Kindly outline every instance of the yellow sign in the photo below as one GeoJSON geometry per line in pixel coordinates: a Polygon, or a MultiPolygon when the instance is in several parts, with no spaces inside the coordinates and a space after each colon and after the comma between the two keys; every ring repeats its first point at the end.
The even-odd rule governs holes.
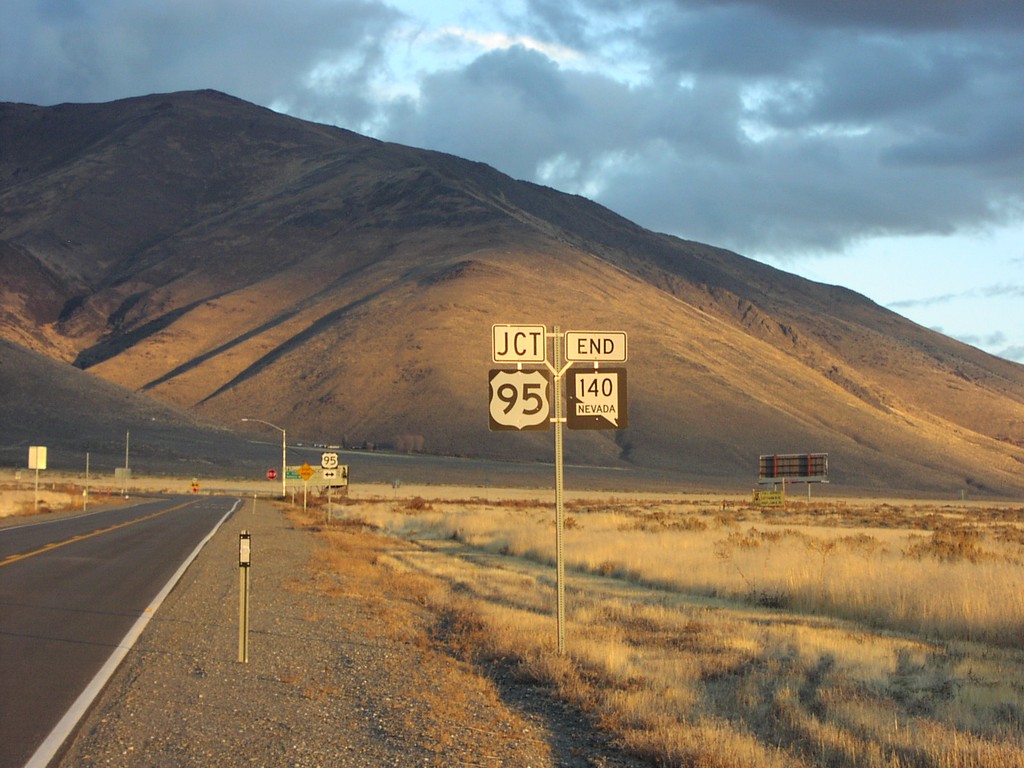
{"type": "Polygon", "coordinates": [[[762,507],[782,507],[785,503],[785,497],[784,492],[775,490],[771,491],[754,489],[753,494],[753,501],[755,505],[762,507]]]}
{"type": "Polygon", "coordinates": [[[303,481],[307,481],[312,478],[315,473],[315,471],[311,465],[305,462],[299,469],[299,475],[303,481]]]}

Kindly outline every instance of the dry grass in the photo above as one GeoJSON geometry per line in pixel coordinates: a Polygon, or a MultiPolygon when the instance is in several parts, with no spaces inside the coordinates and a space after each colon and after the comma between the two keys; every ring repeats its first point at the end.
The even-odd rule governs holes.
{"type": "Polygon", "coordinates": [[[38,514],[48,514],[52,512],[80,508],[82,504],[81,488],[72,485],[48,482],[41,483],[38,495],[39,502],[36,506],[36,493],[32,484],[21,483],[7,484],[0,484],[0,517],[12,516],[25,517],[38,514]]]}
{"type": "MultiPolygon", "coordinates": [[[[312,581],[298,573],[290,588],[348,600],[361,608],[346,620],[349,627],[361,624],[360,633],[369,636],[384,635],[388,640],[403,643],[419,651],[418,663],[413,668],[389,667],[378,672],[402,678],[394,689],[408,691],[408,698],[394,698],[392,716],[408,721],[408,729],[438,752],[434,765],[498,765],[501,759],[483,754],[474,755],[481,762],[470,762],[454,751],[457,731],[474,728],[466,723],[466,712],[476,713],[473,722],[480,723],[490,738],[514,744],[529,740],[543,746],[531,733],[530,723],[505,707],[495,683],[477,673],[470,663],[437,650],[437,645],[446,645],[444,638],[465,636],[458,617],[447,612],[448,585],[434,577],[397,564],[418,550],[416,544],[381,537],[364,521],[353,515],[324,526],[323,511],[314,504],[305,512],[293,508],[287,513],[295,526],[318,531],[323,545],[315,551],[311,567],[312,581]]],[[[281,681],[297,686],[300,695],[314,701],[327,700],[336,688],[326,674],[322,680],[293,676],[281,681]]],[[[327,618],[318,611],[304,617],[317,622],[327,618]]]]}
{"type": "Polygon", "coordinates": [[[417,545],[395,547],[374,562],[397,578],[417,580],[409,590],[445,622],[445,640],[468,658],[483,662],[513,659],[521,675],[554,687],[562,697],[593,715],[626,749],[667,766],[1024,766],[1024,653],[1020,645],[1024,619],[1024,510],[1017,508],[801,506],[769,515],[740,506],[608,502],[573,506],[566,525],[568,654],[555,654],[553,546],[553,512],[548,505],[413,500],[349,502],[341,515],[350,525],[373,526],[417,545]]]}

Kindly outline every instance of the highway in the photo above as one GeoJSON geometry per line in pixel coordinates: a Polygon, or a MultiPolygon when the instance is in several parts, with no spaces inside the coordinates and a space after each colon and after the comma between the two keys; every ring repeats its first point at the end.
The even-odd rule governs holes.
{"type": "Polygon", "coordinates": [[[130,505],[73,517],[0,529],[0,768],[44,767],[125,653],[157,605],[207,539],[240,504],[236,498],[181,496],[137,501],[130,505]]]}

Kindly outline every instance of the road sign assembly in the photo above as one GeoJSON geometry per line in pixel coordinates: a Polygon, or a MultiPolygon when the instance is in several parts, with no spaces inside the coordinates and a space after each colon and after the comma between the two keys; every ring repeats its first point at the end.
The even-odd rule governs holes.
{"type": "Polygon", "coordinates": [[[553,364],[547,357],[548,334],[544,325],[496,324],[492,326],[492,362],[516,364],[516,369],[493,369],[489,371],[489,426],[492,431],[544,430],[554,423],[555,485],[556,613],[557,648],[560,656],[565,653],[565,599],[563,543],[564,515],[563,426],[578,429],[621,429],[628,425],[626,410],[626,372],[624,368],[600,368],[602,363],[627,361],[627,334],[621,331],[569,331],[562,335],[557,325],[553,332],[553,364]],[[574,363],[592,363],[592,369],[571,370],[574,363]],[[523,370],[523,364],[542,364],[546,369],[523,370]],[[567,372],[569,388],[563,401],[562,388],[567,372]],[[550,393],[552,377],[554,381],[554,394],[550,393]],[[564,411],[563,402],[568,405],[568,415],[564,411]]]}

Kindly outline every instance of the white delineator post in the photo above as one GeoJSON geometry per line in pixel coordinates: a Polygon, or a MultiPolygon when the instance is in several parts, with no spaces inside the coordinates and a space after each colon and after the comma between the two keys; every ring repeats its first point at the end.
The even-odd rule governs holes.
{"type": "Polygon", "coordinates": [[[251,555],[251,537],[248,531],[243,530],[239,536],[239,628],[238,651],[238,663],[248,663],[249,600],[250,573],[251,555]]]}

